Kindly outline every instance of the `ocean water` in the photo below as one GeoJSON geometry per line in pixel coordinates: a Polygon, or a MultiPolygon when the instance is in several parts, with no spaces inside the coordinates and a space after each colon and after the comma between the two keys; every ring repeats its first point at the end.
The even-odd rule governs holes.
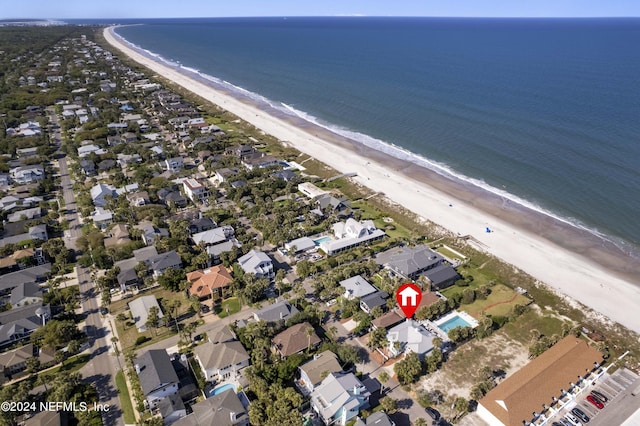
{"type": "Polygon", "coordinates": [[[156,20],[116,29],[119,35],[155,55],[268,102],[278,108],[348,136],[371,147],[458,178],[603,236],[633,251],[640,245],[640,48],[640,19],[481,19],[383,18],[230,18],[224,19],[156,20]]]}

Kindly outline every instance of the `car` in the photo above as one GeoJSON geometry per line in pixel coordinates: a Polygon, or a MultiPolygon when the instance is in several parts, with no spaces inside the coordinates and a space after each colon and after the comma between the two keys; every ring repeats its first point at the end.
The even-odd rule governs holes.
{"type": "Polygon", "coordinates": [[[429,415],[434,421],[438,421],[440,418],[440,413],[435,409],[431,407],[426,407],[425,410],[428,416],[429,415]]]}
{"type": "Polygon", "coordinates": [[[579,418],[575,417],[572,413],[566,413],[565,415],[565,419],[574,426],[582,426],[582,423],[577,419],[579,418]]]}
{"type": "Polygon", "coordinates": [[[572,413],[579,418],[582,422],[587,423],[590,421],[590,418],[580,409],[576,407],[571,410],[572,413]]]}
{"type": "Polygon", "coordinates": [[[563,424],[558,422],[555,422],[555,420],[552,424],[552,426],[563,426],[563,424]]]}
{"type": "Polygon", "coordinates": [[[597,408],[599,409],[603,409],[604,408],[604,404],[599,400],[592,395],[588,395],[586,398],[586,400],[597,408]]]}
{"type": "Polygon", "coordinates": [[[103,307],[100,308],[100,313],[103,315],[107,315],[109,311],[108,310],[107,308],[103,307]]]}
{"type": "Polygon", "coordinates": [[[603,394],[602,393],[592,389],[591,394],[593,397],[601,401],[603,404],[608,402],[609,399],[603,394]]]}
{"type": "Polygon", "coordinates": [[[202,340],[203,338],[204,337],[200,334],[193,336],[193,340],[194,342],[198,342],[202,340]]]}

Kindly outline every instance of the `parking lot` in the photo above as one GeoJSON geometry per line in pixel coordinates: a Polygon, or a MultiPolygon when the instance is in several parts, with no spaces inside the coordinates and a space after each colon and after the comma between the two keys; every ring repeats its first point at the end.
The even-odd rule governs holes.
{"type": "Polygon", "coordinates": [[[590,419],[589,426],[603,426],[620,425],[640,407],[640,396],[632,396],[630,393],[640,385],[640,376],[629,370],[625,369],[615,371],[611,374],[606,373],[592,384],[585,387],[576,395],[575,400],[569,403],[555,415],[548,420],[545,424],[549,426],[574,408],[578,408],[586,414],[590,419]],[[599,409],[586,400],[592,390],[596,390],[605,396],[608,400],[603,409],[599,409]]]}

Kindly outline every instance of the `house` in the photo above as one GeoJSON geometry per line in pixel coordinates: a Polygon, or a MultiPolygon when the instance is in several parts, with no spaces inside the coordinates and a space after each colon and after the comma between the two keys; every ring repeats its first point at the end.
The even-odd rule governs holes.
{"type": "Polygon", "coordinates": [[[224,225],[224,226],[197,233],[192,235],[192,239],[196,245],[201,245],[208,246],[215,245],[233,238],[235,234],[234,228],[229,225],[224,225]]]}
{"type": "Polygon", "coordinates": [[[172,158],[166,159],[164,162],[164,167],[168,171],[174,173],[176,173],[182,170],[183,166],[183,158],[181,157],[174,157],[172,158]]]}
{"type": "Polygon", "coordinates": [[[404,321],[405,317],[400,315],[394,310],[387,313],[379,317],[372,320],[372,328],[383,328],[388,329],[404,321]]]}
{"type": "Polygon", "coordinates": [[[239,173],[239,169],[234,167],[230,168],[224,168],[216,170],[215,176],[217,180],[221,183],[226,181],[233,176],[237,175],[239,173]]]}
{"type": "Polygon", "coordinates": [[[183,189],[187,197],[193,202],[204,202],[210,195],[210,194],[207,188],[195,179],[191,178],[183,180],[183,189]]]}
{"type": "Polygon", "coordinates": [[[81,168],[84,175],[89,176],[95,176],[96,174],[96,166],[94,162],[92,160],[88,159],[84,159],[79,162],[81,168]]]}
{"type": "Polygon", "coordinates": [[[75,420],[70,412],[64,411],[43,411],[36,414],[25,422],[23,426],[67,426],[73,424],[71,420],[75,420]]]}
{"type": "Polygon", "coordinates": [[[273,337],[272,341],[273,349],[282,357],[286,357],[317,346],[321,343],[321,339],[317,335],[309,322],[304,322],[291,326],[273,337]]]}
{"type": "Polygon", "coordinates": [[[238,145],[227,148],[225,152],[225,155],[233,156],[238,158],[242,160],[244,158],[248,156],[252,155],[257,152],[255,148],[251,145],[247,145],[241,144],[243,145],[238,145]]]}
{"type": "Polygon", "coordinates": [[[207,217],[202,217],[201,215],[197,219],[193,219],[189,224],[189,231],[190,235],[202,232],[215,228],[217,225],[211,218],[207,217]]]}
{"type": "Polygon", "coordinates": [[[164,349],[158,349],[147,351],[134,360],[135,369],[139,379],[142,390],[148,405],[151,409],[155,409],[161,400],[170,396],[178,394],[179,380],[168,355],[164,349]]]}
{"type": "Polygon", "coordinates": [[[236,377],[238,371],[250,364],[250,356],[239,341],[232,341],[230,342],[215,343],[207,342],[198,346],[194,349],[195,357],[207,381],[222,381],[236,377]]]}
{"type": "Polygon", "coordinates": [[[350,208],[349,203],[346,199],[340,199],[335,197],[330,194],[325,193],[318,196],[314,199],[315,207],[325,213],[336,213],[341,214],[348,215],[345,211],[350,208]]]}
{"type": "Polygon", "coordinates": [[[180,191],[173,189],[163,188],[158,190],[157,195],[158,199],[167,206],[172,207],[181,208],[186,207],[187,203],[186,198],[182,195],[180,191]]]}
{"type": "Polygon", "coordinates": [[[94,206],[99,207],[105,207],[109,198],[116,198],[117,194],[115,188],[110,185],[100,183],[91,188],[90,193],[94,206]]]}
{"type": "Polygon", "coordinates": [[[299,313],[298,309],[285,300],[283,300],[272,304],[268,305],[253,313],[254,321],[258,321],[262,320],[268,323],[271,322],[285,321],[291,317],[299,313]]]}
{"type": "Polygon", "coordinates": [[[345,290],[344,297],[350,300],[352,299],[361,298],[370,294],[374,293],[378,290],[374,287],[361,276],[358,275],[339,282],[339,285],[346,289],[345,290]]]}
{"type": "Polygon", "coordinates": [[[126,194],[127,201],[128,200],[130,205],[133,206],[138,207],[150,204],[150,200],[149,195],[147,191],[140,191],[134,192],[126,194]]]}
{"type": "Polygon", "coordinates": [[[26,158],[37,157],[38,155],[38,147],[30,147],[32,148],[28,148],[16,149],[16,154],[18,158],[26,158]]]}
{"type": "Polygon", "coordinates": [[[384,291],[377,291],[360,298],[360,308],[365,312],[370,314],[373,308],[379,307],[384,311],[386,307],[387,299],[390,296],[384,291]]]}
{"type": "Polygon", "coordinates": [[[249,170],[252,170],[258,168],[264,168],[279,165],[280,160],[276,157],[272,155],[260,153],[255,153],[258,155],[245,156],[241,161],[244,166],[249,170]]]}
{"type": "Polygon", "coordinates": [[[110,233],[108,237],[104,239],[104,243],[105,247],[121,246],[127,244],[131,241],[129,237],[129,232],[127,229],[126,225],[120,224],[116,224],[111,228],[110,233]]]}
{"type": "Polygon", "coordinates": [[[91,218],[93,222],[96,227],[102,230],[106,229],[113,221],[113,214],[110,210],[101,208],[102,207],[96,207],[95,210],[91,214],[91,218]]]}
{"type": "Polygon", "coordinates": [[[307,237],[300,237],[302,238],[295,239],[285,244],[285,248],[289,255],[294,255],[298,253],[303,252],[311,251],[316,249],[316,244],[311,238],[307,237]]]}
{"type": "Polygon", "coordinates": [[[40,302],[36,302],[31,304],[6,311],[0,313],[0,347],[6,347],[28,337],[31,333],[44,324],[45,321],[51,318],[51,311],[49,305],[44,305],[40,302]]]}
{"type": "Polygon", "coordinates": [[[192,413],[174,423],[173,426],[217,426],[221,425],[240,426],[249,426],[249,418],[248,413],[238,396],[232,389],[226,391],[206,399],[192,406],[192,413]]]}
{"type": "Polygon", "coordinates": [[[187,274],[187,280],[192,284],[189,290],[191,296],[195,295],[200,299],[208,298],[213,296],[222,297],[224,291],[234,281],[229,271],[223,266],[219,265],[207,269],[194,271],[187,274]]]}
{"type": "Polygon", "coordinates": [[[97,155],[102,155],[106,153],[106,151],[105,151],[99,147],[93,144],[87,144],[89,145],[84,145],[79,147],[77,151],[78,151],[78,154],[79,158],[83,158],[88,156],[93,153],[97,155]]]}
{"type": "Polygon", "coordinates": [[[395,424],[384,411],[379,411],[374,413],[373,413],[364,419],[358,417],[354,425],[355,426],[395,426],[395,424]]]}
{"type": "Polygon", "coordinates": [[[417,322],[407,318],[405,321],[389,329],[387,333],[387,340],[389,343],[388,349],[391,356],[396,357],[403,353],[410,351],[416,353],[421,359],[433,349],[433,340],[436,336],[432,334],[417,322]]]}
{"type": "Polygon", "coordinates": [[[220,258],[222,253],[233,251],[234,247],[237,247],[239,243],[234,240],[232,241],[227,241],[218,244],[207,246],[206,250],[210,258],[210,264],[214,265],[220,262],[220,258]]]}
{"type": "Polygon", "coordinates": [[[43,210],[39,207],[30,208],[23,210],[17,211],[7,215],[8,222],[13,223],[18,222],[24,220],[31,220],[40,218],[43,210]]]}
{"type": "Polygon", "coordinates": [[[43,351],[31,343],[0,354],[0,384],[12,379],[14,375],[21,373],[26,369],[26,363],[28,359],[35,358],[39,358],[41,365],[47,365],[53,361],[53,357],[47,351],[43,351]]]}
{"type": "Polygon", "coordinates": [[[161,415],[164,425],[170,426],[180,419],[187,415],[187,411],[183,401],[179,394],[171,394],[157,402],[157,412],[161,415]]]}
{"type": "Polygon", "coordinates": [[[106,159],[98,163],[97,168],[98,166],[98,172],[102,173],[107,172],[112,169],[116,167],[117,163],[115,160],[110,159],[106,159]]]}
{"type": "Polygon", "coordinates": [[[124,142],[128,144],[136,142],[138,139],[137,135],[134,133],[130,132],[126,132],[122,134],[122,138],[124,142]]]}
{"type": "Polygon", "coordinates": [[[141,237],[144,243],[148,246],[153,245],[156,239],[157,238],[169,237],[169,231],[165,228],[157,228],[150,222],[145,221],[138,224],[134,227],[141,231],[141,237]]]}
{"type": "Polygon", "coordinates": [[[299,178],[298,175],[290,170],[280,170],[282,171],[278,171],[271,174],[271,177],[282,180],[286,182],[290,182],[295,181],[299,178]]]}
{"type": "Polygon", "coordinates": [[[308,182],[304,182],[299,184],[298,185],[298,190],[303,194],[309,198],[312,199],[325,194],[328,194],[328,191],[323,190],[318,187],[312,183],[308,182]]]}
{"type": "Polygon", "coordinates": [[[43,165],[30,165],[28,166],[21,166],[13,168],[9,171],[11,178],[15,183],[22,184],[41,181],[45,178],[45,173],[43,165]]]}
{"type": "Polygon", "coordinates": [[[561,340],[541,355],[531,361],[511,376],[501,382],[484,396],[478,403],[477,414],[490,426],[519,426],[533,420],[535,413],[539,413],[544,405],[551,405],[555,399],[562,398],[572,385],[591,372],[602,362],[603,356],[597,349],[589,345],[583,340],[570,335],[561,340]]]}
{"type": "Polygon", "coordinates": [[[147,260],[146,262],[148,266],[152,271],[155,278],[163,274],[166,270],[171,269],[178,269],[182,267],[182,261],[180,257],[175,250],[171,250],[171,251],[159,254],[147,260]]]}
{"type": "Polygon", "coordinates": [[[147,330],[147,323],[149,312],[152,307],[156,307],[158,310],[158,316],[161,320],[164,316],[162,310],[159,305],[155,296],[151,295],[146,296],[142,296],[128,303],[132,318],[134,321],[139,332],[143,332],[147,330]]]}
{"type": "Polygon", "coordinates": [[[382,239],[385,235],[384,231],[376,228],[372,220],[367,220],[359,222],[350,217],[346,222],[339,222],[334,224],[332,228],[336,239],[325,241],[320,244],[320,248],[328,255],[332,255],[352,248],[360,245],[382,239]]]}
{"type": "Polygon", "coordinates": [[[399,276],[405,279],[417,280],[419,276],[429,276],[430,272],[433,281],[429,280],[434,288],[443,288],[454,283],[459,277],[456,271],[450,266],[440,254],[423,245],[418,245],[414,247],[408,246],[394,248],[381,253],[377,255],[375,261],[380,265],[384,266],[394,276],[399,276]]]}
{"type": "Polygon", "coordinates": [[[254,274],[258,278],[265,278],[271,281],[275,276],[273,263],[269,256],[263,252],[254,249],[237,259],[240,266],[246,274],[247,273],[254,274]]]}
{"type": "Polygon", "coordinates": [[[365,409],[369,407],[369,402],[370,392],[358,378],[353,373],[341,374],[332,373],[328,375],[316,389],[311,393],[311,405],[314,411],[316,412],[326,425],[340,425],[344,426],[349,421],[358,415],[361,409],[365,409]]]}
{"type": "Polygon", "coordinates": [[[32,304],[39,302],[42,303],[43,297],[42,290],[38,284],[33,282],[28,282],[26,283],[22,283],[15,287],[11,292],[9,303],[11,304],[12,308],[24,306],[32,304]]]}
{"type": "Polygon", "coordinates": [[[51,264],[49,263],[44,264],[2,275],[0,279],[0,295],[6,295],[19,285],[31,282],[42,282],[46,281],[51,271],[51,264]]]}
{"type": "Polygon", "coordinates": [[[300,386],[309,393],[313,392],[314,390],[328,374],[335,373],[339,373],[343,371],[337,356],[332,352],[328,350],[314,356],[313,359],[299,366],[300,378],[298,382],[300,386]]]}

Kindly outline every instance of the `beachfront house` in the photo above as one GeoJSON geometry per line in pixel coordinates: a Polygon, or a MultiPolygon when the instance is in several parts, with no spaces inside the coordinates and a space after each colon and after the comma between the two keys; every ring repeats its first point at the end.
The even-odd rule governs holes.
{"type": "Polygon", "coordinates": [[[359,222],[351,217],[344,222],[335,223],[332,227],[335,239],[324,241],[320,244],[320,249],[330,256],[355,247],[381,239],[385,236],[385,231],[376,228],[372,220],[366,220],[359,222]]]}

